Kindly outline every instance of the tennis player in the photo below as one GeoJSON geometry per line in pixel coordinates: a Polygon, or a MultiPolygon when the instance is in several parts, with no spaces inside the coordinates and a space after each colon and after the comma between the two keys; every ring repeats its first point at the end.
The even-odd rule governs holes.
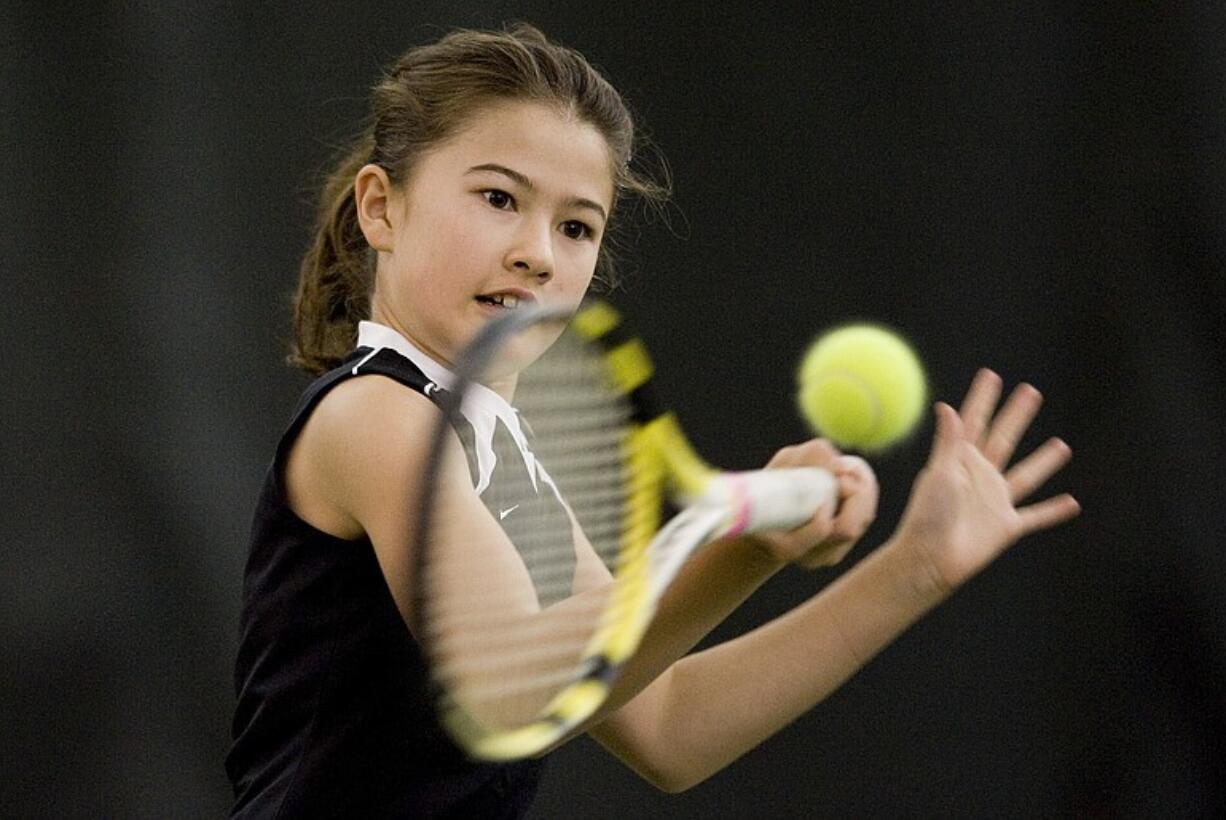
{"type": "MultiPolygon", "coordinates": [[[[534,299],[575,307],[595,280],[613,279],[610,232],[616,215],[635,197],[662,203],[668,189],[635,169],[635,127],[620,94],[581,56],[523,25],[499,32],[458,31],[404,54],[373,89],[370,125],[322,188],[317,235],[303,262],[295,303],[295,364],[318,376],[303,396],[277,449],[257,504],[245,580],[232,749],[225,763],[235,792],[234,817],[518,817],[527,811],[547,758],[504,764],[475,763],[448,742],[423,691],[427,669],[408,626],[412,495],[438,411],[432,397],[466,342],[491,318],[534,299]]],[[[1068,520],[1080,509],[1069,495],[1017,507],[1069,460],[1069,447],[1055,438],[1009,468],[1017,443],[1039,409],[1039,392],[1024,384],[997,411],[1002,381],[985,369],[977,375],[959,411],[937,404],[935,443],[899,526],[887,542],[813,598],[783,616],[734,640],[691,654],[692,647],[767,579],[788,563],[811,567],[836,563],[853,547],[875,516],[878,488],[868,464],[819,439],[781,449],[767,466],[822,466],[838,477],[840,502],[791,532],[722,541],[699,552],[675,580],[630,668],[620,704],[588,732],[620,760],[662,790],[680,791],[717,772],[823,699],[905,629],[1021,537],[1068,520]]],[[[490,412],[513,414],[515,375],[490,386],[490,412]]],[[[445,488],[451,494],[483,494],[498,477],[472,475],[445,488]]],[[[580,563],[589,584],[602,581],[603,566],[580,563]]]]}

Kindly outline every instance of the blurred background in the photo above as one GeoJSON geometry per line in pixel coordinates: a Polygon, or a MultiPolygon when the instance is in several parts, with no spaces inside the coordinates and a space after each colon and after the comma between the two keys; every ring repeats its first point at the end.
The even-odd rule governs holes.
{"type": "MultiPolygon", "coordinates": [[[[365,113],[366,90],[393,57],[452,28],[526,20],[588,55],[622,91],[671,165],[677,184],[672,226],[641,223],[619,303],[653,347],[670,398],[701,449],[728,466],[753,467],[806,433],[793,408],[793,370],[803,346],[824,327],[854,318],[884,322],[908,334],[926,361],[935,397],[957,403],[979,365],[1040,387],[1048,401],[1023,448],[1059,434],[1076,457],[1048,491],[1074,491],[1085,509],[1077,522],[1021,543],[804,718],[708,782],[681,796],[660,795],[585,739],[556,753],[533,817],[1213,816],[1226,812],[1226,555],[1223,548],[1226,273],[1226,6],[1210,2],[989,4],[355,2],[6,2],[0,9],[0,304],[3,569],[0,573],[0,805],[9,817],[220,817],[230,804],[222,763],[228,747],[242,570],[257,487],[306,377],[286,367],[289,297],[311,228],[314,179],[365,113]]],[[[906,446],[873,462],[884,490],[878,522],[841,568],[779,575],[711,639],[733,636],[807,598],[890,535],[930,441],[931,422],[906,446]]]]}

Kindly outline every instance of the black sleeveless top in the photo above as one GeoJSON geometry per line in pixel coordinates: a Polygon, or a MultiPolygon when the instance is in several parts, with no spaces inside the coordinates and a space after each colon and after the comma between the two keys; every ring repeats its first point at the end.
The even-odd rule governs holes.
{"type": "Polygon", "coordinates": [[[352,817],[458,817],[509,818],[525,814],[541,777],[543,760],[496,765],[473,762],[454,746],[437,722],[427,688],[427,672],[423,658],[391,596],[368,537],[349,542],[311,527],[288,508],[281,476],[288,451],[317,402],[335,385],[358,374],[381,374],[428,396],[436,388],[410,360],[391,349],[358,348],[342,365],[313,382],[304,393],[279,444],[256,507],[244,582],[240,645],[235,674],[237,705],[233,723],[233,744],[225,764],[236,798],[232,818],[352,817]]]}

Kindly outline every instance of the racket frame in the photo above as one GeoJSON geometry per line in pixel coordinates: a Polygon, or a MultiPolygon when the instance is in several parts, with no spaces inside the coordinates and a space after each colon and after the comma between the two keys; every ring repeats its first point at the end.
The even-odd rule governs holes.
{"type": "Polygon", "coordinates": [[[622,538],[613,570],[612,590],[597,627],[575,667],[573,677],[532,720],[516,728],[492,732],[451,697],[437,675],[430,675],[430,694],[438,706],[442,725],[472,758],[489,761],[508,761],[531,757],[549,749],[592,717],[607,699],[621,665],[632,656],[651,621],[660,596],[688,558],[698,548],[713,540],[759,529],[786,529],[806,521],[821,503],[835,498],[834,480],[827,472],[813,468],[726,473],[716,471],[697,456],[671,412],[660,412],[648,392],[653,373],[650,359],[638,338],[610,335],[621,319],[609,304],[597,301],[573,312],[538,304],[515,309],[485,325],[458,358],[453,385],[434,396],[442,414],[433,435],[416,508],[412,630],[431,666],[420,588],[428,557],[437,476],[465,394],[507,338],[535,324],[565,320],[579,337],[602,348],[605,374],[618,393],[628,394],[637,414],[623,444],[623,456],[637,484],[627,495],[622,538]],[[661,485],[687,504],[660,529],[661,485]]]}

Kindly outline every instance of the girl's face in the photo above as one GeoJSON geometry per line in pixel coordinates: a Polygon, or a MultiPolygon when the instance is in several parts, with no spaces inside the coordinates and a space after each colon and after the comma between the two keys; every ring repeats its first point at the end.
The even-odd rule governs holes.
{"type": "MultiPolygon", "coordinates": [[[[396,329],[439,362],[452,365],[457,354],[486,321],[516,306],[542,300],[555,307],[576,308],[591,282],[613,197],[610,151],[604,138],[594,127],[541,104],[513,102],[486,106],[460,133],[421,157],[404,185],[390,186],[382,169],[368,165],[359,172],[355,190],[363,231],[378,257],[371,318],[396,329]]],[[[526,365],[546,348],[556,335],[525,342],[511,371],[526,365]]]]}

